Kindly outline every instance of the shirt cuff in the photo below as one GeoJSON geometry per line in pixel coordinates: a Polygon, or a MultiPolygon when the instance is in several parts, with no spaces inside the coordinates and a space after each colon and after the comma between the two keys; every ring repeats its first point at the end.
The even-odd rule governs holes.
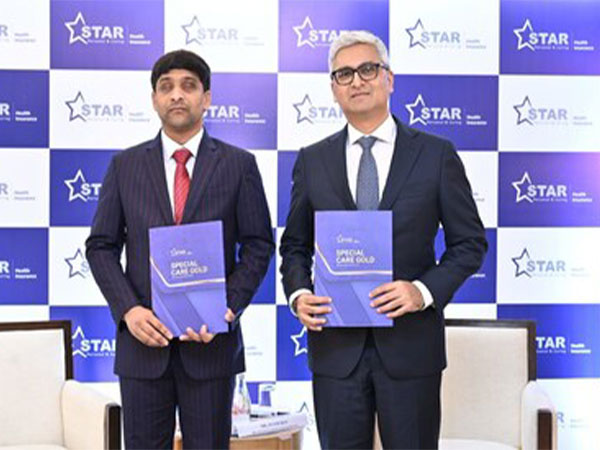
{"type": "Polygon", "coordinates": [[[294,317],[298,317],[296,312],[293,308],[294,300],[303,294],[312,294],[312,291],[308,289],[304,288],[300,288],[292,293],[289,298],[288,301],[289,307],[291,312],[294,317]]]}
{"type": "Polygon", "coordinates": [[[416,280],[412,282],[415,287],[419,290],[423,298],[424,304],[422,308],[422,310],[424,310],[430,306],[434,307],[434,301],[431,293],[427,287],[426,288],[425,284],[418,280],[416,280]]]}

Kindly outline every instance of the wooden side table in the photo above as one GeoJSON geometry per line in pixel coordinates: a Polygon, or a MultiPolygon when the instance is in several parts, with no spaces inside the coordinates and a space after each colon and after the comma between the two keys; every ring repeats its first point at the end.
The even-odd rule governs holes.
{"type": "MultiPolygon", "coordinates": [[[[300,450],[302,443],[302,428],[297,428],[292,430],[269,434],[242,438],[231,438],[230,445],[230,450],[300,450]]],[[[176,434],[173,446],[174,450],[182,450],[182,439],[180,434],[176,434]]]]}

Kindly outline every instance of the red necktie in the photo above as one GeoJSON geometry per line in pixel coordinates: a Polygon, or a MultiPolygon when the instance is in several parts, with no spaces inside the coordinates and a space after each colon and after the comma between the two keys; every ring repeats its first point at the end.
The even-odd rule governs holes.
{"type": "Polygon", "coordinates": [[[186,166],[187,162],[192,155],[190,151],[186,148],[177,149],[172,155],[176,162],[176,167],[174,185],[174,203],[175,211],[174,218],[177,225],[181,223],[183,215],[185,204],[189,193],[190,179],[186,166]]]}

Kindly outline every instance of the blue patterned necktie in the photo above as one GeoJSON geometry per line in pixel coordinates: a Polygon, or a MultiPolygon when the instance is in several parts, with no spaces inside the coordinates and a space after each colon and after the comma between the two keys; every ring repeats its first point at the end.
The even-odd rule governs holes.
{"type": "Polygon", "coordinates": [[[377,138],[370,136],[362,136],[357,142],[363,149],[359,165],[357,181],[356,198],[356,202],[358,210],[377,210],[379,203],[378,180],[377,168],[374,157],[371,150],[377,138]]]}

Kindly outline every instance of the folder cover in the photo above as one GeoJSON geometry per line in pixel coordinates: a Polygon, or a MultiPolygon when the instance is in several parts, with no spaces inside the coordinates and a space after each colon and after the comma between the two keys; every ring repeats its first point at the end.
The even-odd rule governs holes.
{"type": "Polygon", "coordinates": [[[317,211],[315,215],[315,294],[319,296],[328,296],[332,298],[332,312],[324,317],[329,321],[323,326],[334,327],[388,327],[393,325],[393,321],[370,306],[369,292],[378,286],[392,280],[393,273],[392,246],[392,211],[317,211]]]}
{"type": "Polygon", "coordinates": [[[157,317],[176,337],[185,334],[186,327],[190,327],[197,332],[205,323],[211,333],[228,332],[228,325],[224,318],[227,309],[226,296],[222,222],[218,221],[153,228],[149,230],[152,307],[157,317]]]}

